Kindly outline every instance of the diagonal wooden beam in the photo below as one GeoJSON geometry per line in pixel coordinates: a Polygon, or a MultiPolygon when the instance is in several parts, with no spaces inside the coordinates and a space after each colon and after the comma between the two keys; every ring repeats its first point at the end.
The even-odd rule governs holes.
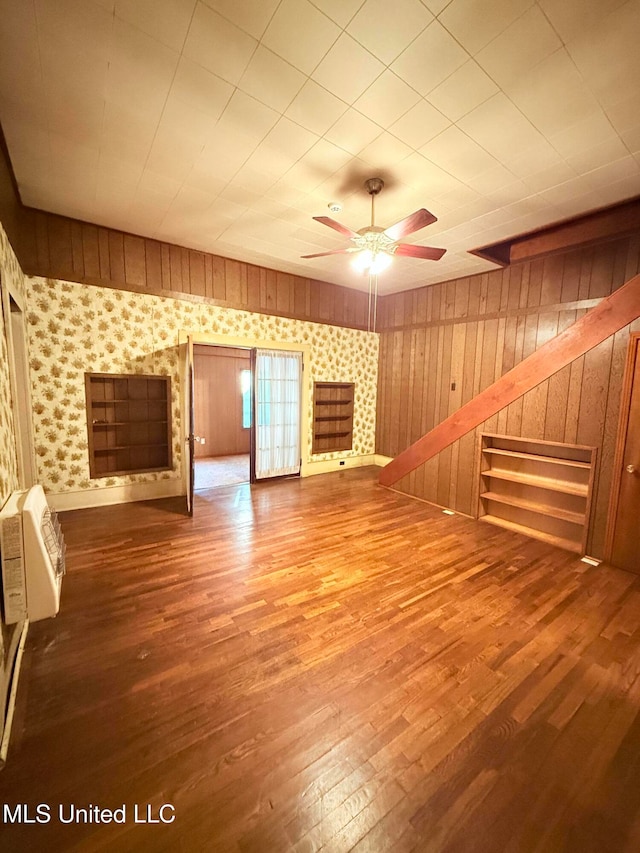
{"type": "Polygon", "coordinates": [[[502,409],[640,316],[640,274],[630,280],[569,327],[527,358],[394,458],[380,473],[379,481],[382,485],[390,486],[494,415],[502,409]]]}

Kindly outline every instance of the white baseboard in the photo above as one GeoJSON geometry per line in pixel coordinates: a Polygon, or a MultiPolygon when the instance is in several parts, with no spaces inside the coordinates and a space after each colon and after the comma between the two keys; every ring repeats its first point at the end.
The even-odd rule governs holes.
{"type": "MultiPolygon", "coordinates": [[[[47,494],[47,502],[58,512],[131,502],[178,496],[186,494],[181,479],[171,479],[144,483],[138,483],[54,494],[47,494]]],[[[301,473],[303,477],[360,467],[375,465],[383,468],[392,458],[375,454],[368,455],[345,457],[341,459],[320,460],[303,463],[301,473]]]]}
{"type": "Polygon", "coordinates": [[[301,471],[301,476],[303,477],[332,472],[349,468],[354,468],[368,466],[376,464],[374,454],[369,455],[345,457],[342,459],[337,459],[321,460],[303,463],[301,471]]]}
{"type": "Polygon", "coordinates": [[[379,454],[375,454],[374,459],[375,460],[373,464],[380,467],[384,467],[392,461],[394,458],[385,456],[379,454]]]}
{"type": "Polygon", "coordinates": [[[158,481],[106,487],[102,488],[54,494],[47,494],[47,501],[49,505],[59,512],[100,506],[178,496],[185,493],[181,478],[158,481]]]}

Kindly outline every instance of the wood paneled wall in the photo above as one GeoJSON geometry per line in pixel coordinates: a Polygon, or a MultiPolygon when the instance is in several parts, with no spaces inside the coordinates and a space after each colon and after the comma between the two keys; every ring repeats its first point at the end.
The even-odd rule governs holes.
{"type": "Polygon", "coordinates": [[[4,137],[0,128],[0,221],[14,250],[18,256],[17,248],[20,241],[22,218],[22,206],[18,196],[14,178],[7,152],[4,137]]]}
{"type": "MultiPolygon", "coordinates": [[[[393,457],[456,410],[639,271],[640,234],[592,247],[545,258],[485,274],[384,297],[380,304],[381,336],[377,420],[377,453],[393,457]]],[[[477,513],[478,478],[478,435],[482,431],[528,438],[592,445],[599,448],[589,552],[600,557],[603,551],[624,362],[630,329],[640,328],[638,321],[578,359],[399,482],[398,490],[472,516],[477,513]]]]}
{"type": "Polygon", "coordinates": [[[367,328],[367,294],[311,278],[305,278],[150,239],[24,207],[22,231],[17,251],[24,273],[89,284],[177,296],[187,294],[194,298],[210,300],[221,306],[316,322],[362,329],[367,328]]]}
{"type": "Polygon", "coordinates": [[[195,457],[200,458],[249,453],[250,445],[250,430],[242,428],[242,399],[240,381],[240,374],[243,369],[248,369],[250,356],[247,350],[216,346],[194,345],[195,407],[195,433],[206,440],[206,444],[195,443],[195,457]]]}

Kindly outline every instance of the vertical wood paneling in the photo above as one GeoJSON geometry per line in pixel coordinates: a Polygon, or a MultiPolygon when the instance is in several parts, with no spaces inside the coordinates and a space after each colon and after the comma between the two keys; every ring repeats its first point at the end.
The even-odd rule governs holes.
{"type": "Polygon", "coordinates": [[[206,296],[205,269],[205,261],[203,252],[189,251],[189,267],[190,285],[191,293],[200,296],[206,296]]]}
{"type": "Polygon", "coordinates": [[[146,279],[145,283],[148,288],[152,286],[154,282],[162,282],[162,264],[160,244],[155,241],[147,240],[145,244],[146,274],[146,279]]]}
{"type": "Polygon", "coordinates": [[[247,271],[247,306],[250,311],[259,311],[260,307],[260,272],[259,268],[250,265],[247,271]]]}
{"type": "MultiPolygon", "coordinates": [[[[379,394],[384,403],[378,407],[377,451],[393,457],[415,440],[417,428],[422,436],[475,395],[582,316],[588,308],[576,308],[577,301],[605,296],[637,273],[640,261],[640,235],[524,263],[510,268],[383,299],[384,328],[381,338],[381,359],[379,365],[379,394]],[[403,405],[409,409],[409,424],[401,413],[403,405]],[[452,393],[451,382],[460,383],[452,393]]],[[[474,516],[477,510],[477,436],[482,431],[596,446],[599,454],[589,553],[602,557],[624,358],[630,329],[626,329],[560,371],[408,476],[397,487],[419,497],[474,516]]]]}
{"type": "Polygon", "coordinates": [[[83,253],[84,265],[84,272],[86,277],[92,279],[99,279],[101,274],[100,267],[100,257],[98,235],[98,228],[88,224],[84,224],[82,230],[83,253]]]}
{"type": "Polygon", "coordinates": [[[293,312],[294,305],[293,292],[293,276],[279,271],[276,275],[276,309],[278,312],[289,313],[293,312]]]}
{"type": "Polygon", "coordinates": [[[124,235],[118,232],[108,231],[108,238],[109,262],[111,276],[116,282],[125,283],[126,279],[125,273],[124,250],[124,235]]]}
{"type": "Polygon", "coordinates": [[[161,244],[161,290],[171,290],[171,274],[170,251],[170,247],[166,244],[161,244]]]}
{"type": "Polygon", "coordinates": [[[49,246],[50,260],[52,265],[61,270],[62,273],[61,278],[69,279],[73,277],[73,256],[71,238],[71,228],[69,220],[61,219],[57,219],[52,225],[49,237],[49,246]]]}
{"type": "Polygon", "coordinates": [[[189,249],[180,246],[181,287],[179,291],[186,293],[191,293],[190,274],[189,249]]]}
{"type": "Polygon", "coordinates": [[[82,231],[82,223],[72,220],[71,225],[72,264],[74,277],[85,277],[83,240],[82,231]]]}
{"type": "Polygon", "coordinates": [[[225,267],[225,259],[217,256],[212,256],[213,286],[213,299],[226,300],[225,267]]]}
{"type": "Polygon", "coordinates": [[[98,228],[99,259],[100,273],[100,278],[103,279],[112,280],[110,263],[109,240],[109,232],[103,228],[98,228]]]}
{"type": "MultiPolygon", "coordinates": [[[[49,249],[49,230],[48,226],[49,222],[47,216],[40,212],[36,212],[34,223],[35,231],[36,257],[38,266],[37,269],[47,271],[51,269],[51,261],[49,249]]],[[[48,275],[48,272],[44,272],[43,275],[48,275]]]]}
{"type": "Polygon", "coordinates": [[[132,284],[142,286],[146,286],[146,265],[145,244],[143,239],[131,235],[125,234],[123,247],[124,251],[125,277],[126,282],[132,284]]]}
{"type": "Polygon", "coordinates": [[[178,292],[182,291],[183,286],[182,273],[182,251],[180,246],[169,246],[169,264],[170,284],[171,290],[178,292]]]}
{"type": "MultiPolygon", "coordinates": [[[[277,310],[277,280],[276,273],[271,270],[265,270],[265,300],[262,307],[270,313],[275,313],[277,310]]],[[[318,317],[320,315],[319,304],[316,309],[318,317]]]]}
{"type": "Polygon", "coordinates": [[[240,263],[234,260],[225,259],[224,266],[226,281],[226,292],[225,299],[230,302],[236,304],[240,303],[241,299],[241,274],[240,263]]]}
{"type": "MultiPolygon", "coordinates": [[[[20,244],[26,273],[131,290],[170,291],[223,302],[229,307],[357,328],[367,328],[367,293],[283,272],[279,272],[187,248],[145,238],[40,211],[25,209],[20,244]]],[[[406,322],[405,297],[402,293],[396,303],[402,307],[397,320],[400,327],[406,322]]],[[[416,313],[412,294],[407,300],[414,317],[424,316],[427,299],[422,293],[421,314],[416,313]]],[[[389,312],[381,300],[378,327],[389,312]]]]}
{"type": "Polygon", "coordinates": [[[592,511],[594,522],[591,529],[590,553],[603,553],[606,534],[606,523],[613,473],[613,469],[620,412],[621,395],[619,381],[624,372],[629,342],[628,331],[617,332],[613,339],[610,371],[603,439],[600,448],[600,457],[598,467],[599,480],[595,504],[592,511]]]}

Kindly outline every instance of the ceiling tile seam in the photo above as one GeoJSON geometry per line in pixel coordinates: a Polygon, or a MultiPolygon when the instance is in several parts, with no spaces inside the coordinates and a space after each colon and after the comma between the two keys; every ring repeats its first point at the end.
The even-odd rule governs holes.
{"type": "MultiPolygon", "coordinates": [[[[171,81],[168,87],[167,93],[149,149],[134,191],[134,197],[137,192],[143,177],[153,149],[154,144],[156,140],[161,122],[164,115],[171,91],[175,82],[180,60],[184,55],[184,48],[190,31],[192,26],[199,0],[195,0],[189,25],[186,29],[181,49],[177,52],[178,59],[176,63],[171,81]]],[[[180,184],[172,198],[163,217],[153,231],[154,237],[162,227],[170,210],[171,206],[186,183],[186,177],[180,184]]],[[[227,100],[226,108],[232,95],[227,100]]],[[[114,5],[114,19],[116,17],[114,5]]],[[[204,143],[200,151],[204,150],[204,143]]],[[[131,207],[132,201],[128,208],[131,207]]]]}
{"type": "MultiPolygon", "coordinates": [[[[353,14],[349,19],[343,29],[344,32],[347,27],[351,24],[353,20],[368,0],[361,0],[360,4],[353,14]]],[[[325,16],[329,17],[326,12],[321,9],[314,0],[308,0],[318,11],[322,12],[325,16]]],[[[333,23],[340,27],[341,25],[336,21],[331,18],[329,19],[333,21],[333,23]]],[[[283,0],[279,1],[283,3],[283,0]]]]}
{"type": "MultiPolygon", "coordinates": [[[[419,100],[400,115],[396,117],[389,127],[379,125],[377,121],[369,116],[364,117],[381,127],[383,131],[390,133],[401,142],[404,141],[391,132],[389,128],[399,121],[420,103],[420,100],[427,100],[425,96],[423,95],[409,83],[398,74],[389,66],[385,70],[392,74],[406,86],[414,92],[418,96],[419,100]]],[[[382,76],[385,72],[383,71],[367,88],[359,97],[356,102],[368,92],[382,76]]],[[[450,121],[436,106],[428,102],[430,106],[442,115],[448,121],[450,121]]],[[[365,115],[352,104],[350,107],[358,112],[362,115],[365,115]]],[[[368,146],[364,146],[362,150],[368,146]]]]}
{"type": "MultiPolygon", "coordinates": [[[[618,132],[612,124],[601,101],[589,85],[576,65],[565,43],[550,55],[551,57],[561,50],[565,52],[579,76],[585,87],[593,96],[607,122],[611,128],[614,136],[618,139],[631,156],[633,152],[630,151],[618,132]]],[[[526,114],[512,99],[508,93],[501,89],[502,92],[512,105],[536,130],[540,134],[559,157],[564,164],[575,173],[576,178],[580,177],[589,172],[577,172],[553,142],[547,133],[536,125],[535,121],[526,114]]],[[[531,73],[549,57],[546,57],[531,68],[529,73],[531,73]]],[[[565,181],[556,186],[559,186],[570,181],[565,181]]],[[[567,129],[573,126],[569,125],[567,129]]]]}
{"type": "MultiPolygon", "coordinates": [[[[508,29],[525,15],[534,5],[538,5],[536,0],[530,0],[529,4],[518,17],[510,21],[486,43],[482,47],[478,49],[477,53],[478,53],[487,48],[508,29]]],[[[466,50],[462,44],[458,40],[453,33],[449,30],[444,21],[440,21],[440,17],[455,0],[451,0],[447,7],[440,12],[436,17],[449,34],[462,48],[466,50]]],[[[476,57],[470,54],[474,58],[476,57]]]]}
{"type": "MultiPolygon", "coordinates": [[[[290,67],[299,73],[303,75],[306,79],[287,104],[282,111],[275,109],[255,95],[242,88],[242,79],[246,73],[251,60],[250,60],[237,85],[234,90],[238,89],[245,94],[254,99],[276,113],[280,112],[280,118],[286,118],[293,123],[305,130],[312,132],[307,128],[302,125],[294,119],[286,115],[286,113],[289,109],[300,93],[306,84],[306,83],[311,82],[313,83],[324,91],[331,95],[345,105],[346,109],[353,108],[353,107],[332,92],[320,83],[316,81],[311,79],[311,77],[307,75],[283,57],[276,53],[261,42],[259,42],[258,47],[262,46],[265,50],[269,50],[275,56],[290,67]]],[[[340,116],[335,123],[340,120],[340,116]]],[[[252,57],[255,55],[255,51],[252,57]]],[[[222,113],[220,117],[222,117],[222,113]]],[[[256,50],[257,53],[257,47],[256,50]]]]}
{"type": "MultiPolygon", "coordinates": [[[[449,31],[444,23],[445,22],[441,22],[443,26],[451,36],[459,45],[470,57],[472,59],[477,62],[478,65],[483,71],[492,81],[498,88],[499,90],[509,102],[524,118],[539,134],[541,134],[548,143],[558,155],[564,164],[569,168],[575,171],[571,166],[563,155],[556,148],[551,141],[547,137],[546,133],[545,133],[539,128],[536,125],[516,103],[512,99],[510,96],[494,78],[488,70],[473,56],[465,49],[455,37],[454,34],[449,31]]],[[[565,42],[560,35],[553,26],[544,12],[537,1],[532,2],[528,8],[522,12],[522,14],[512,21],[493,38],[487,44],[483,46],[480,50],[484,50],[496,41],[508,28],[512,26],[529,12],[530,9],[535,5],[542,12],[544,16],[561,42],[561,47],[557,50],[565,49],[573,64],[581,78],[590,92],[592,91],[584,79],[584,77],[576,66],[567,47],[565,42]]],[[[600,105],[602,109],[604,114],[606,115],[606,111],[595,94],[594,93],[594,98],[600,105]]],[[[532,67],[532,69],[529,69],[529,73],[540,64],[547,58],[541,60],[532,67]]],[[[483,101],[484,104],[485,102],[496,95],[493,95],[483,101]]],[[[615,129],[612,125],[615,134],[620,138],[615,129]]],[[[511,172],[511,170],[503,164],[504,168],[511,172]]],[[[460,119],[453,123],[457,126],[457,123],[460,119]]],[[[472,140],[477,144],[481,144],[476,141],[477,140],[472,140]]],[[[480,104],[472,109],[478,109],[476,108],[482,104],[480,104]]],[[[471,110],[465,115],[470,115],[468,114],[474,110],[471,110]]],[[[607,115],[607,121],[611,124],[609,119],[607,115]]],[[[629,150],[627,146],[625,145],[625,149],[629,150]]],[[[515,179],[520,179],[517,175],[515,179]]],[[[438,87],[436,86],[431,92],[438,87]]],[[[629,155],[630,154],[634,153],[629,151],[629,155]]],[[[625,144],[625,143],[621,140],[622,144],[625,144]]],[[[461,128],[458,129],[462,130],[461,128]]]]}
{"type": "MultiPolygon", "coordinates": [[[[276,122],[274,126],[277,125],[280,119],[285,118],[305,131],[313,133],[313,131],[310,131],[298,122],[285,115],[285,114],[304,86],[306,82],[311,81],[322,88],[322,89],[335,97],[343,103],[342,98],[339,98],[315,80],[312,80],[312,76],[315,72],[328,53],[333,47],[338,40],[345,31],[340,25],[335,22],[320,9],[318,10],[325,18],[336,26],[340,31],[332,43],[328,47],[323,57],[320,58],[316,65],[308,74],[295,66],[285,58],[263,43],[262,38],[267,30],[268,24],[257,43],[256,47],[243,71],[239,81],[241,84],[242,77],[246,72],[249,65],[259,46],[261,46],[268,50],[288,65],[306,77],[306,81],[302,84],[300,88],[293,96],[287,105],[280,113],[280,117],[276,122]]],[[[231,183],[235,177],[246,165],[248,161],[258,148],[264,141],[273,128],[271,128],[256,144],[253,151],[233,174],[229,179],[227,183],[231,183]]],[[[273,107],[265,103],[250,93],[241,88],[239,84],[234,87],[234,92],[238,89],[250,97],[254,98],[256,101],[273,110],[273,107]]],[[[282,4],[283,0],[280,0],[271,17],[269,22],[270,24],[277,11],[282,4]]],[[[290,168],[293,168],[300,160],[313,146],[310,146],[295,162],[290,168]]],[[[313,134],[318,137],[318,140],[324,138],[325,135],[313,134]]],[[[224,110],[216,123],[216,124],[221,120],[224,114],[224,110]]],[[[230,22],[236,26],[237,26],[234,22],[230,22]]],[[[278,113],[278,109],[273,111],[278,113]]],[[[350,152],[345,151],[345,153],[350,154],[350,152]]],[[[226,229],[222,233],[223,235],[226,231],[226,229]]],[[[347,108],[351,105],[347,104],[347,108]]]]}
{"type": "Polygon", "coordinates": [[[196,0],[196,7],[199,2],[204,2],[205,6],[236,28],[240,30],[245,34],[262,44],[262,38],[269,27],[275,15],[282,4],[283,0],[278,1],[261,34],[258,38],[246,29],[239,23],[226,16],[216,7],[211,6],[204,0],[196,0]]]}
{"type": "MultiPolygon", "coordinates": [[[[552,29],[559,39],[568,58],[583,84],[593,98],[599,105],[603,113],[615,136],[619,139],[621,143],[627,150],[629,154],[633,156],[633,153],[622,138],[610,119],[605,106],[600,97],[585,78],[575,60],[570,49],[570,43],[566,42],[556,28],[553,23],[537,0],[536,4],[552,29]]],[[[555,151],[555,146],[551,143],[555,151]]]]}

